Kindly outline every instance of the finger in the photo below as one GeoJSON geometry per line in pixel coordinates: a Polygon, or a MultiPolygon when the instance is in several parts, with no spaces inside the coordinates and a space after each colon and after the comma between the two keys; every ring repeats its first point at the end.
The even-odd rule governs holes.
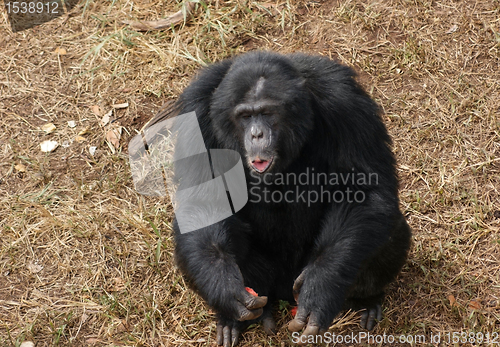
{"type": "Polygon", "coordinates": [[[288,330],[291,332],[297,332],[301,331],[304,326],[305,326],[306,322],[298,319],[296,318],[293,319],[293,320],[289,322],[288,326],[288,330]]]}
{"type": "Polygon", "coordinates": [[[302,336],[304,336],[307,338],[303,338],[301,337],[299,341],[299,345],[306,345],[308,340],[309,340],[308,336],[315,336],[319,334],[319,327],[314,325],[308,325],[302,334],[302,336]],[[302,343],[303,340],[306,343],[302,343]]]}
{"type": "Polygon", "coordinates": [[[288,325],[288,327],[289,331],[293,332],[297,332],[303,329],[303,328],[307,323],[307,319],[308,313],[305,309],[300,306],[298,307],[297,313],[295,317],[288,325]]]}
{"type": "Polygon", "coordinates": [[[225,326],[223,329],[223,338],[224,340],[223,347],[232,347],[231,344],[231,329],[229,326],[225,326]]]}
{"type": "Polygon", "coordinates": [[[248,310],[244,307],[242,306],[239,312],[238,322],[239,321],[243,321],[256,319],[257,318],[263,314],[263,308],[261,308],[254,310],[248,310]]]}
{"type": "Polygon", "coordinates": [[[313,313],[310,313],[308,321],[308,326],[306,329],[310,327],[310,326],[314,326],[318,328],[318,332],[315,333],[318,334],[319,332],[319,331],[328,329],[328,327],[321,328],[320,319],[319,321],[318,316],[315,312],[311,312],[313,313]]]}
{"type": "Polygon", "coordinates": [[[254,296],[250,294],[245,290],[245,292],[243,295],[242,302],[245,306],[247,309],[252,310],[258,309],[263,307],[267,304],[268,300],[267,296],[254,296]]]}
{"type": "Polygon", "coordinates": [[[223,327],[222,325],[218,323],[217,326],[217,344],[218,346],[222,346],[224,341],[223,331],[223,327]]]}
{"type": "Polygon", "coordinates": [[[304,270],[297,278],[294,282],[293,287],[293,295],[296,302],[298,303],[298,299],[300,291],[301,288],[304,282],[305,274],[304,270]]]}
{"type": "Polygon", "coordinates": [[[308,336],[314,336],[319,334],[319,327],[317,326],[312,325],[308,325],[305,330],[304,329],[303,335],[308,336]]]}

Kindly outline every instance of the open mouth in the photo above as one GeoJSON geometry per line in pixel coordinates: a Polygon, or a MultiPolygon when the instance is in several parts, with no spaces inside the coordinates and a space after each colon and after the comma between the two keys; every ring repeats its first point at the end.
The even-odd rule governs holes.
{"type": "Polygon", "coordinates": [[[263,173],[264,172],[271,166],[273,159],[273,157],[268,160],[263,160],[258,158],[254,160],[252,160],[251,165],[253,169],[259,173],[263,173]]]}

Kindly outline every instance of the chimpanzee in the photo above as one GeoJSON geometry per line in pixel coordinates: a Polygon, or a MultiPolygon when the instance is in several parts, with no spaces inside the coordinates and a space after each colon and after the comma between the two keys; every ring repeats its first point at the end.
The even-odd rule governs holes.
{"type": "Polygon", "coordinates": [[[382,317],[381,307],[385,286],[394,280],[404,263],[410,246],[411,232],[399,208],[397,176],[390,138],[380,116],[380,109],[356,81],[353,69],[327,58],[299,53],[284,55],[272,52],[256,51],[218,62],[203,69],[178,99],[174,109],[177,115],[195,111],[206,149],[229,149],[241,154],[247,186],[248,202],[244,207],[224,220],[188,233],[180,233],[178,221],[174,220],[176,262],[191,285],[217,313],[217,343],[229,347],[237,343],[239,335],[250,323],[261,321],[266,332],[272,334],[276,328],[271,312],[272,304],[277,300],[295,301],[298,306],[295,318],[287,325],[291,332],[302,332],[303,340],[324,333],[340,311],[346,309],[364,310],[361,316],[361,327],[371,330],[382,317]],[[258,295],[252,295],[251,287],[258,295]]]}

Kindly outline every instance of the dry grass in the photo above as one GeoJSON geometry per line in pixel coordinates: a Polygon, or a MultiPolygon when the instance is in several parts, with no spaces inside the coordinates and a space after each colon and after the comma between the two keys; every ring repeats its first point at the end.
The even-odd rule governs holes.
{"type": "MultiPolygon", "coordinates": [[[[19,346],[24,339],[36,342],[36,346],[214,346],[215,314],[187,287],[172,263],[171,209],[165,200],[141,197],[133,189],[126,154],[126,142],[167,100],[177,97],[199,66],[250,49],[265,48],[283,52],[304,51],[330,56],[355,67],[363,84],[383,107],[400,167],[402,206],[414,231],[414,244],[410,258],[398,280],[389,290],[384,321],[374,330],[376,334],[424,334],[460,331],[489,333],[500,330],[500,191],[500,4],[498,0],[401,0],[279,1],[272,7],[269,2],[210,0],[187,25],[159,32],[138,33],[120,24],[123,19],[159,19],[177,11],[180,5],[165,1],[102,1],[84,0],[67,15],[35,28],[12,34],[4,11],[0,20],[0,346],[19,346]],[[102,126],[91,106],[99,105],[103,114],[122,101],[130,103],[127,108],[113,111],[114,126],[123,126],[122,148],[113,152],[104,140],[110,125],[102,126]],[[39,143],[49,138],[69,145],[46,155],[40,151],[39,143]],[[56,131],[46,135],[40,127],[49,121],[56,125],[56,131]],[[82,129],[88,128],[84,142],[74,141],[82,129]],[[53,54],[58,47],[66,49],[67,54],[53,54]],[[77,122],[76,128],[67,127],[69,119],[77,122]],[[98,147],[94,156],[89,153],[89,146],[98,147]]],[[[285,308],[278,313],[279,335],[267,338],[259,327],[251,328],[243,337],[242,346],[288,346],[291,340],[283,324],[290,319],[285,308]]],[[[335,333],[358,331],[350,315],[332,327],[335,333]]]]}

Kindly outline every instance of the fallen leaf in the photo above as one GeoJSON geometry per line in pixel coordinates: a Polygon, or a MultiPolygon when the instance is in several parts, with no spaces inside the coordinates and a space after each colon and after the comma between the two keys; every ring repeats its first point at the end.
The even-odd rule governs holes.
{"type": "Polygon", "coordinates": [[[76,127],[77,124],[76,121],[72,120],[70,121],[68,121],[68,125],[71,129],[72,128],[76,127]]]}
{"type": "MultiPolygon", "coordinates": [[[[184,22],[184,14],[182,9],[174,14],[164,19],[157,20],[151,21],[137,21],[127,20],[121,21],[125,24],[128,24],[133,28],[139,31],[159,30],[172,28],[171,27],[184,22]]],[[[197,3],[193,2],[187,2],[185,8],[186,20],[192,17],[195,8],[197,3]]]]}
{"type": "Polygon", "coordinates": [[[302,7],[303,8],[299,8],[298,7],[297,12],[299,15],[302,15],[306,14],[307,10],[306,12],[306,8],[302,7]]]}
{"type": "Polygon", "coordinates": [[[110,121],[110,117],[112,116],[113,110],[111,110],[105,114],[101,120],[101,124],[102,126],[106,126],[110,121]]]}
{"type": "Polygon", "coordinates": [[[33,175],[33,179],[38,180],[42,180],[44,179],[44,175],[42,173],[38,172],[34,174],[33,175]]]}
{"type": "Polygon", "coordinates": [[[17,171],[22,172],[26,172],[26,168],[25,165],[21,164],[18,164],[14,167],[17,171]]]}
{"type": "Polygon", "coordinates": [[[475,300],[471,300],[468,306],[470,308],[468,309],[476,310],[480,310],[482,307],[481,303],[479,301],[475,300]]]}
{"type": "Polygon", "coordinates": [[[78,133],[79,136],[81,136],[89,133],[90,132],[90,128],[88,127],[85,128],[78,133]]]}
{"type": "Polygon", "coordinates": [[[456,32],[458,30],[458,26],[457,25],[453,25],[445,34],[450,34],[456,32]]]}
{"type": "Polygon", "coordinates": [[[54,51],[53,53],[56,54],[62,55],[66,55],[67,53],[66,49],[65,48],[57,47],[54,51]]]}
{"type": "Polygon", "coordinates": [[[116,329],[116,333],[121,333],[126,331],[130,331],[130,325],[125,319],[121,321],[121,322],[116,329]]]}
{"type": "Polygon", "coordinates": [[[291,312],[290,310],[292,317],[295,317],[297,312],[298,307],[297,306],[293,306],[295,307],[292,307],[291,312]]]}
{"type": "Polygon", "coordinates": [[[102,113],[101,112],[100,107],[98,105],[94,105],[90,107],[92,111],[95,115],[100,117],[102,113]]]}
{"type": "Polygon", "coordinates": [[[43,266],[42,266],[38,264],[29,263],[27,266],[28,270],[33,274],[39,273],[39,272],[43,270],[43,266]]]}
{"type": "Polygon", "coordinates": [[[46,123],[40,128],[48,134],[52,133],[56,128],[56,126],[52,123],[46,123]]]}
{"type": "Polygon", "coordinates": [[[56,141],[46,140],[40,144],[41,148],[41,151],[44,152],[48,153],[54,151],[58,146],[58,142],[56,141]]]}
{"type": "Polygon", "coordinates": [[[86,313],[83,313],[81,317],[81,324],[85,323],[89,317],[86,313]]]}
{"type": "Polygon", "coordinates": [[[263,7],[268,9],[274,7],[276,7],[276,4],[274,3],[262,2],[257,4],[263,7]]]}
{"type": "MultiPolygon", "coordinates": [[[[258,7],[261,9],[264,8],[270,12],[274,15],[276,15],[280,13],[278,9],[281,9],[282,6],[281,5],[277,6],[275,3],[263,2],[262,3],[258,3],[258,7]]],[[[304,13],[300,13],[298,14],[302,14],[304,13]]]]}
{"type": "Polygon", "coordinates": [[[24,341],[24,343],[23,341],[19,347],[33,347],[35,346],[33,342],[29,341],[24,341]]]}
{"type": "Polygon", "coordinates": [[[115,149],[119,148],[120,144],[119,143],[121,135],[122,129],[120,126],[119,128],[111,129],[106,133],[106,138],[109,143],[112,144],[115,149]]]}
{"type": "Polygon", "coordinates": [[[452,307],[456,306],[456,300],[454,296],[450,294],[448,297],[449,303],[450,301],[450,306],[452,307]]]}
{"type": "Polygon", "coordinates": [[[88,344],[94,344],[99,342],[100,340],[97,338],[89,338],[84,341],[88,344]]]}
{"type": "Polygon", "coordinates": [[[126,108],[130,105],[126,102],[124,103],[116,104],[112,105],[113,108],[118,109],[126,108]]]}
{"type": "Polygon", "coordinates": [[[121,291],[125,289],[125,282],[122,278],[118,277],[114,278],[113,279],[113,285],[111,289],[113,291],[121,291]]]}

